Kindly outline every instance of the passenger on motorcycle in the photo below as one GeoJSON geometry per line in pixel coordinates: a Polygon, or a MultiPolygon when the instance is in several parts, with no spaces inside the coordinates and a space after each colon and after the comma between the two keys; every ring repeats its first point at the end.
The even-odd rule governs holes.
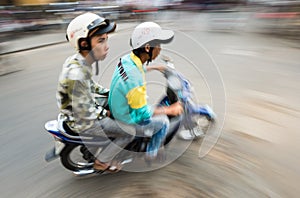
{"type": "Polygon", "coordinates": [[[113,74],[111,84],[111,91],[109,97],[109,105],[114,118],[126,124],[135,126],[137,133],[141,131],[146,132],[151,139],[146,149],[146,159],[151,160],[156,158],[159,150],[163,144],[165,138],[169,127],[169,120],[167,115],[174,116],[180,115],[183,111],[182,105],[178,102],[166,107],[158,107],[152,108],[147,102],[147,90],[145,76],[145,71],[156,70],[164,70],[165,66],[148,66],[148,63],[155,59],[159,54],[161,50],[160,44],[170,43],[174,36],[174,32],[170,30],[164,30],[157,24],[153,22],[145,22],[138,25],[134,30],[131,36],[130,42],[132,49],[131,53],[126,55],[121,58],[113,74]],[[147,62],[147,67],[143,64],[147,62]]]}
{"type": "Polygon", "coordinates": [[[94,169],[112,171],[110,167],[115,166],[118,171],[121,167],[117,164],[113,164],[113,158],[129,143],[133,140],[135,134],[129,134],[123,131],[113,119],[109,118],[110,112],[103,107],[98,105],[94,94],[108,95],[109,90],[98,84],[92,78],[92,64],[96,62],[96,66],[98,66],[98,62],[105,59],[109,49],[108,42],[108,34],[114,31],[116,27],[115,23],[92,13],[85,13],[78,16],[71,21],[67,28],[67,39],[77,52],[77,53],[67,58],[64,64],[59,80],[56,97],[58,106],[60,110],[59,118],[58,119],[60,123],[65,123],[67,128],[71,129],[74,133],[101,136],[107,136],[115,138],[95,160],[94,169]]]}

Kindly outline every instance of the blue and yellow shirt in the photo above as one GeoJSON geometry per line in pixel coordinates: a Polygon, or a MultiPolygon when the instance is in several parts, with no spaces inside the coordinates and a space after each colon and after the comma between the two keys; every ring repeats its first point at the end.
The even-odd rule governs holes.
{"type": "Polygon", "coordinates": [[[140,123],[147,120],[152,116],[153,112],[151,108],[147,103],[147,97],[145,75],[146,70],[141,61],[137,56],[132,53],[121,58],[119,63],[114,71],[110,87],[109,104],[111,112],[116,119],[128,124],[140,123]]]}

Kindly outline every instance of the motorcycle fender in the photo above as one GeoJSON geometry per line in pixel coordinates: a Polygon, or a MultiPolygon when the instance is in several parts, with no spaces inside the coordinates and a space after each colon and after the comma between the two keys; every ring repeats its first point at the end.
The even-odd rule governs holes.
{"type": "Polygon", "coordinates": [[[55,143],[54,147],[50,148],[52,149],[48,151],[45,156],[45,159],[48,163],[49,162],[59,157],[60,152],[62,151],[65,146],[65,144],[59,141],[55,141],[55,143]]]}

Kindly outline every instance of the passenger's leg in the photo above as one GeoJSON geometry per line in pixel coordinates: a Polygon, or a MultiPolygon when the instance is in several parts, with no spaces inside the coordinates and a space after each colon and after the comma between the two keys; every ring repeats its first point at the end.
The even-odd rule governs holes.
{"type": "Polygon", "coordinates": [[[124,131],[125,128],[120,125],[116,121],[109,118],[105,118],[101,120],[100,119],[100,124],[107,136],[115,138],[99,155],[97,158],[102,162],[108,162],[112,161],[115,156],[120,152],[134,139],[135,135],[135,131],[128,131],[124,131]]]}
{"type": "MultiPolygon", "coordinates": [[[[131,134],[124,132],[120,126],[113,120],[109,118],[105,118],[103,119],[95,122],[95,123],[92,127],[85,131],[84,130],[84,134],[89,134],[103,137],[104,139],[108,139],[108,137],[112,137],[115,139],[97,156],[95,156],[96,158],[94,165],[95,170],[103,171],[107,170],[108,171],[115,172],[121,169],[121,166],[118,164],[112,164],[112,161],[115,156],[129,143],[134,139],[134,134],[131,130],[131,134]],[[115,170],[113,170],[109,169],[113,166],[117,166],[115,170]]],[[[93,153],[94,155],[97,153],[93,153]]]]}

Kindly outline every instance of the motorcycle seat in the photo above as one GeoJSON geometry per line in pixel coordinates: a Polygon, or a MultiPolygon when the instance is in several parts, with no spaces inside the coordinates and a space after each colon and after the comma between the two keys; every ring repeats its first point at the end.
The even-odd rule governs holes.
{"type": "Polygon", "coordinates": [[[107,141],[107,137],[96,136],[91,134],[80,134],[75,132],[69,127],[65,121],[61,121],[63,122],[58,122],[57,127],[58,129],[61,133],[62,134],[68,138],[76,140],[88,140],[86,141],[92,140],[103,141],[107,141]]]}

